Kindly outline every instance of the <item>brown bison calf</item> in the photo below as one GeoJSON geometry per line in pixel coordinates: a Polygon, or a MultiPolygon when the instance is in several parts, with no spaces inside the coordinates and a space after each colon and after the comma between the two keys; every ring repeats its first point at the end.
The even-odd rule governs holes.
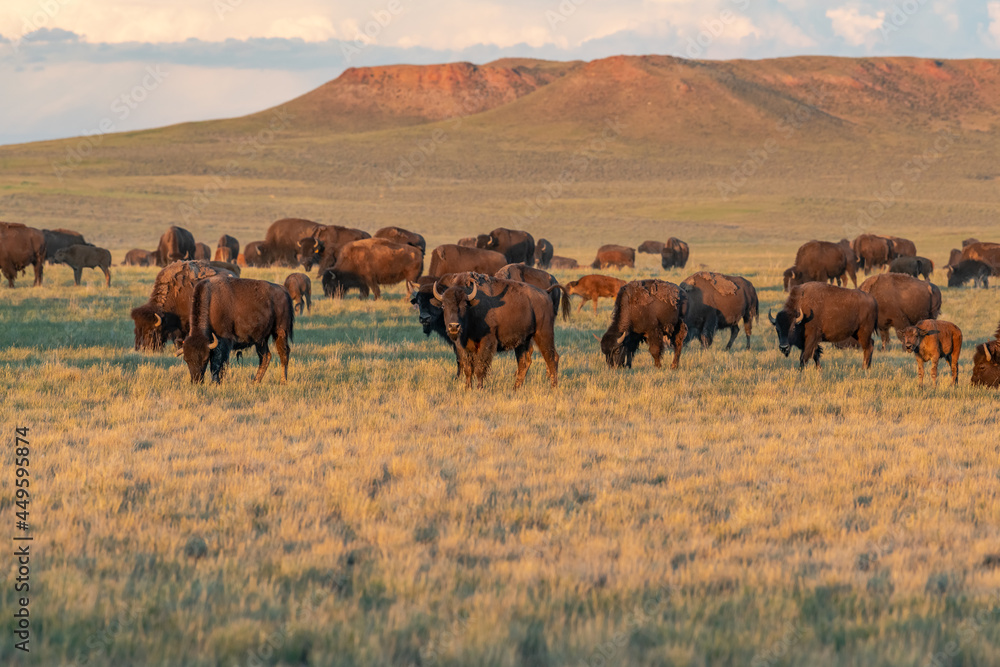
{"type": "Polygon", "coordinates": [[[303,273],[292,273],[284,280],[284,287],[291,297],[297,315],[301,315],[306,308],[311,312],[311,280],[309,276],[303,273]]]}
{"type": "Polygon", "coordinates": [[[904,349],[916,355],[920,386],[923,384],[925,362],[932,362],[931,373],[935,385],[937,384],[938,364],[941,356],[950,361],[953,381],[957,385],[959,370],[959,358],[963,340],[961,330],[952,323],[942,320],[925,319],[912,326],[904,328],[900,333],[904,349]]]}
{"type": "Polygon", "coordinates": [[[109,268],[111,264],[111,255],[109,251],[103,248],[87,245],[74,245],[57,251],[53,258],[58,263],[65,263],[73,269],[75,284],[80,286],[83,268],[99,268],[104,274],[106,278],[106,286],[109,287],[111,278],[109,268]]]}
{"type": "Polygon", "coordinates": [[[565,286],[567,295],[581,295],[582,300],[578,308],[578,313],[588,301],[593,301],[595,315],[598,309],[598,301],[599,297],[615,298],[620,290],[626,283],[622,280],[613,277],[596,274],[592,274],[583,277],[578,280],[569,282],[565,286]]]}

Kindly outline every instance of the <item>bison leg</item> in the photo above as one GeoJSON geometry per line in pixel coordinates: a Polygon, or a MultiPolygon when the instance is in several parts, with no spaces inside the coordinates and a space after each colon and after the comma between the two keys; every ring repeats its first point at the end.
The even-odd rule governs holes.
{"type": "Polygon", "coordinates": [[[307,293],[304,298],[307,311],[308,310],[311,314],[311,294],[307,293]]]}
{"type": "Polygon", "coordinates": [[[748,314],[744,319],[744,328],[747,340],[746,350],[750,350],[751,345],[752,323],[752,319],[748,314]]]}
{"type": "Polygon", "coordinates": [[[924,374],[924,361],[921,356],[916,356],[917,369],[918,373],[918,382],[919,386],[923,386],[924,374]]]}
{"type": "Polygon", "coordinates": [[[268,367],[271,359],[271,353],[266,340],[263,343],[256,346],[256,350],[260,360],[257,372],[254,378],[254,382],[258,383],[261,382],[268,367]]]}
{"type": "Polygon", "coordinates": [[[820,359],[821,352],[819,345],[820,342],[818,334],[812,331],[806,332],[805,340],[802,352],[800,356],[800,371],[804,368],[809,359],[813,359],[814,363],[817,368],[821,368],[820,359]]]}
{"type": "Polygon", "coordinates": [[[888,324],[883,328],[879,328],[879,335],[881,339],[881,348],[883,351],[887,349],[889,338],[889,326],[888,324]]]}
{"type": "Polygon", "coordinates": [[[488,335],[480,341],[473,360],[475,373],[477,380],[477,387],[481,390],[484,386],[485,378],[490,369],[493,355],[497,347],[497,341],[494,335],[488,335]]]}
{"type": "Polygon", "coordinates": [[[559,356],[555,348],[554,330],[550,330],[543,328],[535,333],[534,340],[546,364],[547,370],[551,385],[555,389],[558,385],[558,366],[559,356]]]}
{"type": "Polygon", "coordinates": [[[102,266],[101,269],[103,272],[106,278],[106,287],[110,287],[111,276],[108,268],[102,266]]]}
{"type": "Polygon", "coordinates": [[[938,369],[940,358],[939,354],[935,353],[933,357],[930,359],[931,365],[931,376],[935,387],[937,387],[938,369]]]}
{"type": "Polygon", "coordinates": [[[731,333],[731,337],[725,349],[730,350],[735,341],[739,334],[739,328],[738,324],[734,324],[734,325],[730,327],[731,333]]]}
{"type": "Polygon", "coordinates": [[[526,376],[532,362],[532,342],[530,338],[525,343],[515,348],[515,355],[517,360],[518,368],[517,374],[514,386],[515,390],[521,387],[526,379],[526,376]]]}
{"type": "Polygon", "coordinates": [[[683,347],[683,343],[687,335],[687,327],[685,323],[680,322],[673,336],[674,355],[671,365],[671,369],[676,369],[679,365],[679,361],[683,347]]]}
{"type": "Polygon", "coordinates": [[[82,273],[82,268],[75,267],[73,268],[74,278],[75,283],[78,287],[81,283],[82,273]]]}
{"type": "Polygon", "coordinates": [[[223,376],[226,363],[228,360],[228,355],[218,348],[211,351],[210,358],[210,366],[212,382],[215,383],[220,383],[223,376]]]}
{"type": "Polygon", "coordinates": [[[593,302],[594,314],[597,315],[598,311],[598,299],[596,296],[593,300],[593,302]]]}
{"type": "Polygon", "coordinates": [[[288,366],[290,354],[290,346],[288,341],[286,332],[280,331],[275,337],[275,344],[282,367],[283,373],[282,383],[287,383],[288,375],[288,366]]]}
{"type": "MultiPolygon", "coordinates": [[[[44,260],[38,259],[34,265],[34,286],[41,286],[42,284],[44,265],[44,260]]],[[[13,279],[10,279],[10,286],[13,287],[13,279]]]]}
{"type": "Polygon", "coordinates": [[[663,333],[657,330],[648,335],[648,343],[649,351],[654,361],[654,365],[657,369],[661,367],[661,359],[663,344],[663,333]]]}
{"type": "Polygon", "coordinates": [[[371,289],[374,295],[374,299],[377,300],[381,298],[381,292],[379,288],[378,284],[373,282],[371,285],[371,289]]]}

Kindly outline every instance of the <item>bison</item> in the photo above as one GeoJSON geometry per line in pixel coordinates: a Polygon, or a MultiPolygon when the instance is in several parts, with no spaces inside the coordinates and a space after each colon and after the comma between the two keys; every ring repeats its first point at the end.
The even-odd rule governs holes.
{"type": "Polygon", "coordinates": [[[730,329],[731,336],[725,349],[730,350],[739,333],[739,323],[742,318],[747,341],[746,349],[750,349],[750,342],[753,321],[758,318],[758,300],[755,288],[749,281],[742,277],[702,271],[685,279],[680,286],[688,295],[688,307],[685,323],[688,329],[686,342],[698,336],[704,348],[712,346],[715,332],[719,329],[730,329]]]}
{"type": "Polygon", "coordinates": [[[207,244],[198,242],[195,245],[194,260],[212,261],[213,257],[211,249],[207,244]]]}
{"type": "Polygon", "coordinates": [[[492,250],[503,254],[507,259],[505,263],[523,263],[530,267],[534,264],[535,242],[531,234],[525,231],[508,229],[500,227],[493,230],[488,234],[477,237],[477,247],[492,250]]]}
{"type": "Polygon", "coordinates": [[[556,269],[576,269],[580,267],[576,259],[553,255],[549,268],[556,269]]]}
{"type": "Polygon", "coordinates": [[[301,316],[306,308],[311,312],[311,279],[307,274],[301,273],[292,273],[284,280],[284,287],[289,294],[295,307],[296,313],[301,316]]]}
{"type": "Polygon", "coordinates": [[[839,244],[823,241],[812,240],[804,244],[798,249],[794,266],[784,272],[784,286],[786,291],[795,286],[810,282],[831,282],[836,281],[838,285],[846,283],[845,275],[851,279],[856,287],[856,275],[853,264],[849,262],[848,256],[839,244]]]}
{"type": "Polygon", "coordinates": [[[455,346],[446,329],[440,303],[434,296],[433,289],[435,283],[443,289],[456,284],[469,285],[472,280],[482,285],[490,278],[482,273],[465,273],[450,273],[439,277],[429,276],[422,277],[417,283],[409,282],[406,287],[410,293],[410,302],[418,310],[418,318],[426,337],[435,332],[452,348],[456,355],[456,377],[460,377],[462,369],[459,353],[455,346]]]}
{"type": "Polygon", "coordinates": [[[635,251],[633,248],[612,244],[607,244],[599,248],[595,260],[591,263],[591,268],[598,269],[605,269],[610,267],[623,268],[625,267],[634,268],[635,258],[635,251]]]}
{"type": "Polygon", "coordinates": [[[187,364],[192,383],[203,383],[206,368],[211,364],[212,382],[219,382],[227,364],[230,351],[254,347],[259,357],[259,365],[253,382],[261,382],[271,359],[269,339],[274,339],[283,371],[282,383],[286,383],[294,318],[291,297],[283,287],[266,281],[220,277],[214,277],[196,283],[191,301],[190,324],[186,337],[178,343],[177,356],[182,356],[187,364]]]}
{"type": "Polygon", "coordinates": [[[160,238],[157,251],[157,265],[163,267],[175,261],[186,260],[193,260],[196,250],[196,245],[193,235],[186,229],[172,225],[160,238]]]}
{"type": "Polygon", "coordinates": [[[845,255],[846,263],[848,268],[848,272],[856,275],[859,267],[858,258],[853,249],[851,243],[848,239],[843,238],[836,244],[841,247],[845,255]]]}
{"type": "Polygon", "coordinates": [[[335,264],[322,273],[322,282],[325,294],[329,297],[342,298],[348,289],[357,288],[361,298],[367,298],[371,290],[376,300],[381,297],[380,285],[391,285],[408,281],[415,281],[422,275],[423,255],[417,247],[397,243],[380,238],[369,238],[351,242],[343,246],[337,254],[335,264]]]}
{"type": "Polygon", "coordinates": [[[891,261],[888,272],[904,274],[914,277],[922,276],[924,280],[929,282],[929,276],[933,273],[934,267],[933,262],[928,258],[916,256],[900,256],[891,261]]]}
{"type": "Polygon", "coordinates": [[[687,293],[672,283],[654,279],[631,281],[619,290],[615,302],[610,325],[600,341],[601,350],[608,365],[613,368],[624,367],[631,368],[634,355],[641,343],[648,342],[649,351],[657,368],[661,367],[661,356],[665,339],[675,350],[670,368],[674,369],[678,367],[683,345],[687,335],[687,327],[684,321],[688,306],[687,293]]]}
{"type": "Polygon", "coordinates": [[[675,267],[680,268],[684,268],[689,258],[689,247],[687,243],[673,237],[671,237],[663,246],[660,252],[662,268],[667,269],[675,267]]]}
{"type": "Polygon", "coordinates": [[[437,247],[432,251],[428,274],[432,276],[442,276],[449,273],[475,272],[492,275],[509,263],[503,254],[490,250],[460,246],[453,244],[446,244],[437,247]]]}
{"type": "Polygon", "coordinates": [[[871,234],[862,234],[855,238],[851,245],[857,259],[859,268],[864,270],[866,275],[870,274],[872,270],[886,266],[894,256],[893,245],[891,239],[871,234]]]}
{"type": "Polygon", "coordinates": [[[237,239],[229,235],[224,234],[218,239],[215,257],[216,261],[235,262],[239,255],[240,245],[237,239]]]}
{"type": "Polygon", "coordinates": [[[551,242],[544,238],[540,238],[535,245],[534,257],[536,266],[544,271],[550,268],[554,254],[554,248],[551,242]]]}
{"type": "MultiPolygon", "coordinates": [[[[276,265],[288,267],[295,267],[300,263],[301,241],[312,238],[318,229],[324,226],[313,221],[297,218],[283,218],[272,223],[267,229],[264,241],[259,244],[258,248],[261,259],[265,266],[276,265]]],[[[248,255],[245,249],[244,256],[248,255]]]]}
{"type": "Polygon", "coordinates": [[[859,287],[861,291],[871,294],[878,304],[878,328],[883,350],[887,348],[890,328],[895,328],[898,335],[902,329],[925,319],[935,319],[940,312],[942,301],[940,289],[934,285],[903,274],[887,273],[869,278],[859,287]]]}
{"type": "Polygon", "coordinates": [[[362,230],[332,225],[325,225],[316,230],[311,239],[304,239],[300,241],[298,254],[299,260],[307,271],[311,269],[313,263],[318,264],[318,273],[321,277],[326,271],[334,266],[340,249],[352,242],[371,238],[370,234],[362,230]]]}
{"type": "Polygon", "coordinates": [[[598,310],[598,301],[599,297],[615,298],[620,290],[626,283],[618,278],[596,274],[582,276],[579,280],[571,281],[565,285],[567,295],[581,295],[582,300],[578,308],[578,313],[588,301],[593,301],[595,316],[598,310]]]}
{"type": "Polygon", "coordinates": [[[157,256],[155,252],[138,249],[132,249],[126,253],[122,266],[138,266],[143,267],[156,265],[157,256]]]}
{"type": "Polygon", "coordinates": [[[957,265],[962,261],[962,250],[952,248],[950,252],[949,259],[945,267],[953,267],[957,265]]]}
{"type": "Polygon", "coordinates": [[[936,387],[939,361],[942,357],[950,362],[953,384],[957,384],[959,372],[959,359],[963,339],[961,330],[955,324],[942,320],[927,319],[905,328],[899,333],[904,349],[908,352],[914,353],[917,363],[919,383],[922,387],[924,376],[924,362],[931,362],[931,376],[936,387]]]}
{"type": "Polygon", "coordinates": [[[31,266],[34,272],[34,286],[42,286],[43,273],[47,250],[44,233],[40,230],[17,223],[0,223],[0,271],[7,280],[9,287],[13,288],[16,274],[31,266]]]}
{"type": "Polygon", "coordinates": [[[42,229],[45,240],[47,262],[51,264],[55,264],[54,255],[59,249],[66,248],[75,245],[92,245],[85,241],[83,235],[75,231],[63,229],[56,229],[52,230],[42,229]]]}
{"type": "Polygon", "coordinates": [[[767,314],[776,331],[780,350],[787,358],[793,345],[801,349],[799,369],[802,370],[809,359],[813,359],[816,369],[820,368],[821,342],[840,342],[850,338],[861,347],[863,352],[863,367],[869,370],[874,347],[872,337],[878,326],[879,306],[872,296],[858,289],[851,289],[818,282],[810,282],[792,288],[783,309],[775,316],[767,314]]]}
{"type": "Polygon", "coordinates": [[[421,235],[402,228],[401,227],[384,227],[375,232],[373,238],[382,238],[402,244],[406,245],[410,245],[419,249],[423,255],[426,253],[426,243],[424,237],[421,235]]]}
{"type": "Polygon", "coordinates": [[[237,257],[237,264],[241,266],[256,267],[266,267],[270,266],[269,262],[264,258],[260,251],[263,241],[249,242],[245,247],[242,254],[237,257]]]}
{"type": "Polygon", "coordinates": [[[528,267],[523,264],[518,263],[506,265],[496,272],[495,277],[504,279],[517,281],[532,285],[548,293],[552,301],[554,313],[558,314],[561,302],[563,320],[568,320],[569,316],[570,299],[567,291],[552,275],[541,269],[532,267],[528,267]]]}
{"type": "Polygon", "coordinates": [[[461,369],[465,372],[467,388],[471,388],[473,375],[477,378],[478,387],[482,388],[494,355],[497,351],[514,350],[519,368],[513,389],[521,387],[531,364],[533,347],[537,345],[546,365],[551,385],[554,389],[558,383],[558,366],[559,356],[555,346],[554,315],[548,294],[528,284],[497,278],[485,278],[479,281],[469,279],[468,284],[455,284],[442,292],[436,282],[432,287],[435,304],[441,308],[446,332],[455,346],[461,369]]]}
{"type": "Polygon", "coordinates": [[[975,348],[971,384],[975,386],[1000,387],[1000,325],[998,325],[992,340],[980,344],[975,348]]]}
{"type": "Polygon", "coordinates": [[[67,248],[60,248],[54,255],[55,262],[64,263],[73,269],[75,285],[81,285],[82,269],[87,268],[99,268],[103,273],[106,279],[106,287],[110,287],[111,276],[109,269],[111,262],[111,255],[108,250],[90,245],[74,245],[67,248]]]}
{"type": "Polygon", "coordinates": [[[167,340],[173,339],[188,329],[191,299],[195,285],[199,280],[220,275],[235,278],[236,274],[224,268],[202,261],[185,261],[173,263],[162,269],[157,275],[149,301],[131,311],[131,316],[135,324],[135,350],[161,350],[167,340]]]}
{"type": "Polygon", "coordinates": [[[910,240],[903,238],[893,236],[883,237],[891,242],[891,259],[902,257],[916,257],[916,248],[914,243],[910,240]]]}
{"type": "Polygon", "coordinates": [[[963,249],[962,256],[962,260],[976,260],[987,264],[991,266],[993,271],[993,275],[999,275],[1000,267],[1000,244],[994,243],[975,242],[970,244],[963,249]]]}
{"type": "Polygon", "coordinates": [[[638,246],[637,251],[640,253],[660,255],[665,244],[662,242],[651,240],[647,240],[638,246]]]}
{"type": "Polygon", "coordinates": [[[960,287],[970,280],[973,280],[973,288],[977,287],[988,288],[988,279],[993,273],[993,267],[983,262],[976,260],[960,260],[956,266],[947,266],[946,270],[948,278],[948,287],[960,287]]]}

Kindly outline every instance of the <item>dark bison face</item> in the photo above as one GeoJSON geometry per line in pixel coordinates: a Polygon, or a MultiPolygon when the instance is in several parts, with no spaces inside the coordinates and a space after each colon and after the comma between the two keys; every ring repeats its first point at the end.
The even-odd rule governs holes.
{"type": "Polygon", "coordinates": [[[311,269],[313,264],[317,262],[322,252],[323,244],[314,238],[306,238],[298,241],[296,255],[297,261],[304,266],[307,271],[311,269]]]}
{"type": "Polygon", "coordinates": [[[425,336],[429,336],[433,332],[435,323],[443,321],[442,309],[438,306],[433,305],[434,297],[430,292],[423,291],[417,289],[411,292],[411,304],[417,309],[419,320],[425,336]]]}
{"type": "Polygon", "coordinates": [[[802,284],[803,280],[803,274],[795,267],[790,267],[784,271],[783,276],[784,291],[789,291],[793,287],[802,284]]]}
{"type": "Polygon", "coordinates": [[[68,253],[66,248],[59,248],[53,256],[53,260],[58,263],[66,263],[68,253]]]}
{"type": "Polygon", "coordinates": [[[601,339],[601,350],[609,367],[616,368],[624,367],[631,368],[634,355],[643,337],[638,335],[627,332],[620,332],[613,327],[608,329],[601,339]]]}
{"type": "Polygon", "coordinates": [[[162,349],[166,341],[177,336],[181,328],[181,323],[178,317],[170,313],[163,313],[148,304],[136,308],[131,312],[131,316],[134,321],[135,344],[134,349],[138,351],[158,351],[162,349]]]}
{"type": "Polygon", "coordinates": [[[1000,387],[1000,341],[992,341],[977,346],[975,350],[971,380],[971,384],[989,387],[1000,387]]]}
{"type": "Polygon", "coordinates": [[[205,372],[209,362],[212,350],[216,349],[220,343],[217,337],[213,332],[211,342],[197,332],[194,336],[190,336],[186,339],[179,341],[176,356],[183,356],[188,366],[192,383],[200,383],[204,381],[205,372]]]}
{"type": "Polygon", "coordinates": [[[947,266],[946,270],[948,281],[948,287],[960,287],[962,283],[958,276],[952,268],[953,267],[947,266]]]}
{"type": "Polygon", "coordinates": [[[434,297],[432,305],[440,305],[446,332],[453,341],[457,340],[462,333],[463,325],[466,320],[469,307],[477,305],[478,284],[473,281],[470,292],[466,292],[466,288],[461,286],[455,286],[448,288],[443,294],[440,290],[437,282],[435,282],[432,289],[434,297]]]}
{"type": "Polygon", "coordinates": [[[325,295],[329,298],[334,298],[343,297],[344,291],[340,277],[334,269],[328,269],[323,275],[321,280],[325,295]]]}
{"type": "Polygon", "coordinates": [[[771,315],[770,310],[768,316],[777,333],[780,351],[787,357],[793,347],[804,348],[804,325],[813,318],[813,313],[806,317],[800,307],[796,317],[784,310],[780,311],[777,317],[771,315]]]}
{"type": "Polygon", "coordinates": [[[476,238],[476,242],[475,246],[479,248],[484,249],[489,248],[491,243],[493,242],[493,238],[491,235],[483,234],[479,234],[476,238]]]}
{"type": "Polygon", "coordinates": [[[916,352],[920,347],[923,339],[928,335],[934,335],[939,332],[936,330],[924,331],[915,326],[909,326],[899,332],[900,339],[906,352],[916,352]]]}

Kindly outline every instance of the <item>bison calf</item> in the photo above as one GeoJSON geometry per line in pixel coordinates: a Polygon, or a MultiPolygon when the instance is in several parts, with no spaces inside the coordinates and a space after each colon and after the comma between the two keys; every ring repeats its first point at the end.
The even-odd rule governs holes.
{"type": "Polygon", "coordinates": [[[284,280],[284,286],[291,298],[297,314],[302,315],[303,311],[307,309],[311,312],[311,280],[309,276],[303,273],[292,273],[284,280]]]}
{"type": "Polygon", "coordinates": [[[951,363],[953,384],[957,384],[959,371],[959,358],[963,339],[960,329],[949,321],[925,319],[912,326],[904,328],[900,333],[904,349],[915,354],[918,368],[919,384],[923,384],[925,362],[932,362],[931,373],[933,381],[937,385],[938,365],[941,356],[951,363]]]}
{"type": "Polygon", "coordinates": [[[596,274],[592,274],[583,277],[578,280],[569,282],[565,286],[567,295],[578,295],[583,297],[578,309],[579,312],[588,301],[593,301],[595,315],[598,310],[598,301],[599,297],[615,298],[619,291],[626,283],[622,280],[613,277],[596,274]]]}
{"type": "Polygon", "coordinates": [[[73,269],[75,284],[80,286],[83,268],[98,268],[104,273],[106,280],[106,286],[110,287],[110,277],[111,253],[106,249],[88,245],[74,245],[67,248],[63,248],[57,251],[53,258],[58,263],[65,263],[73,269]]]}

